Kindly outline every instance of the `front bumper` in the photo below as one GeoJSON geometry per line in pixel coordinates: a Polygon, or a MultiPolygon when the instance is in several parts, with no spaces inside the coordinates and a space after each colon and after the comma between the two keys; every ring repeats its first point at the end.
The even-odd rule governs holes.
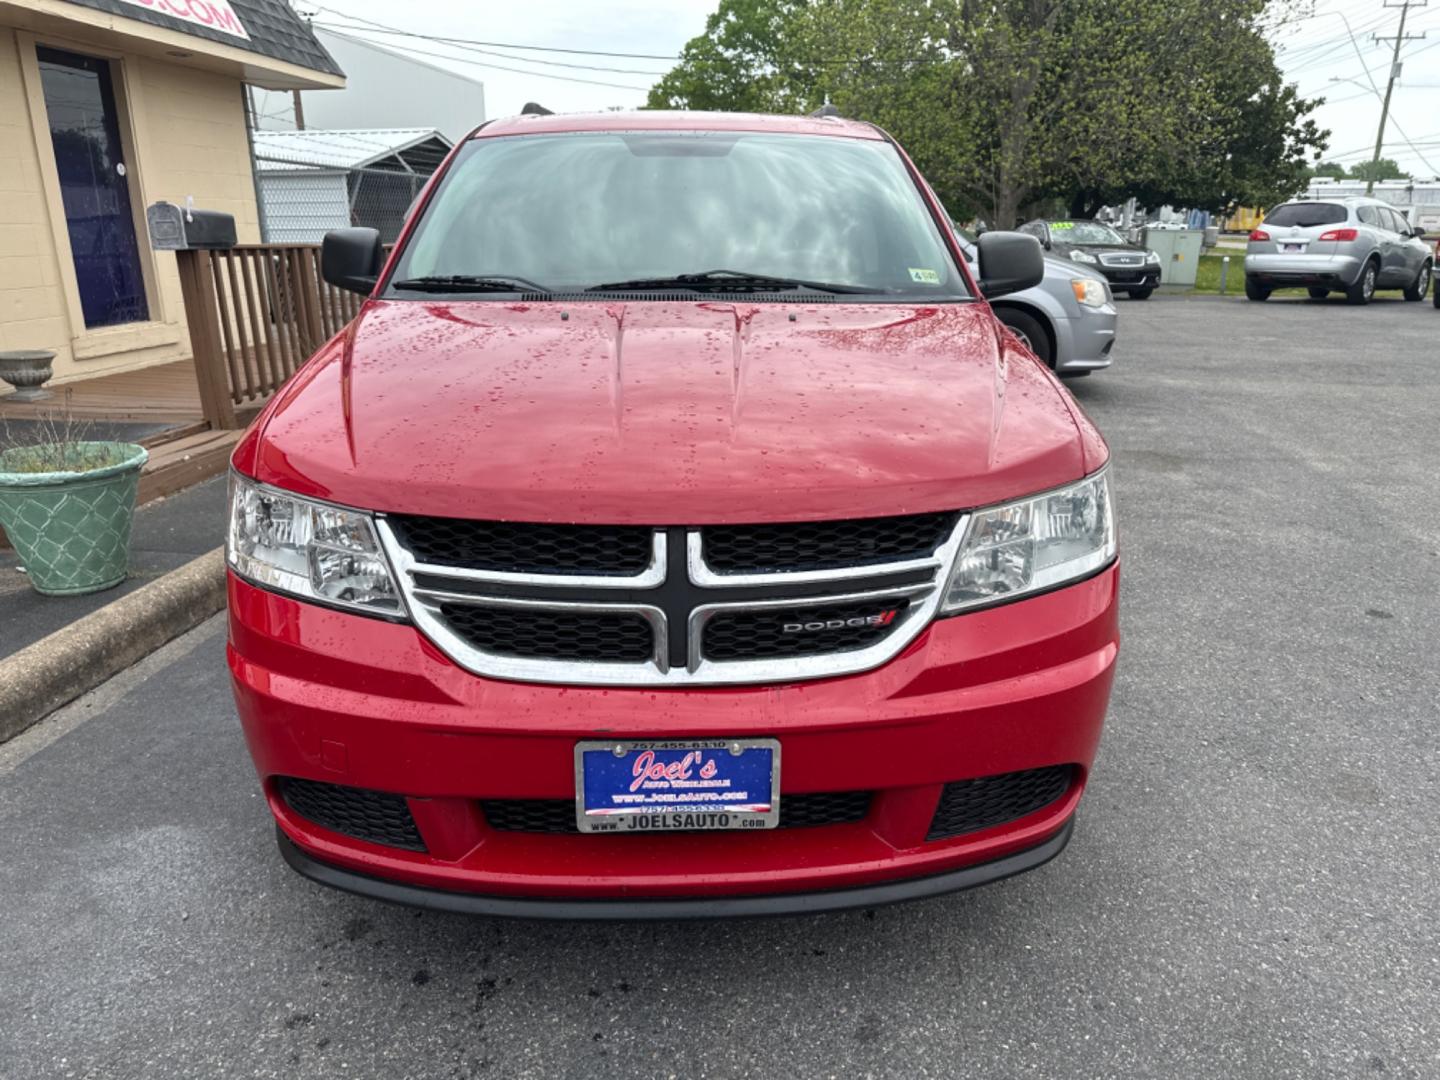
{"type": "Polygon", "coordinates": [[[1347,255],[1299,254],[1246,254],[1244,264],[1245,274],[1267,285],[1320,286],[1330,287],[1349,286],[1358,279],[1363,262],[1362,258],[1347,255]]]}
{"type": "Polygon", "coordinates": [[[1061,373],[1099,370],[1109,367],[1112,362],[1112,350],[1115,342],[1118,319],[1117,310],[1113,303],[1107,303],[1098,308],[1091,308],[1076,304],[1078,312],[1072,317],[1056,321],[1056,372],[1061,373]]]}
{"type": "Polygon", "coordinates": [[[244,734],[294,865],[320,880],[376,896],[456,910],[593,917],[817,910],[917,896],[975,884],[1037,865],[1058,852],[1084,788],[1099,739],[1118,650],[1118,566],[1113,564],[1093,578],[1041,596],[935,623],[895,660],[872,672],[809,683],[695,690],[627,690],[530,685],[479,678],[458,668],[410,626],[339,612],[265,592],[230,576],[229,659],[244,734]],[[784,749],[780,797],[817,792],[873,792],[863,821],[739,833],[607,835],[502,831],[488,825],[479,800],[574,799],[573,745],[586,738],[695,738],[719,736],[779,738],[784,749]],[[1017,819],[948,839],[926,840],[945,783],[1060,765],[1073,766],[1072,780],[1059,799],[1017,819]],[[280,792],[282,776],[403,794],[425,850],[403,850],[333,832],[298,814],[280,792]]]}
{"type": "Polygon", "coordinates": [[[1102,264],[1088,268],[1098,271],[1106,278],[1114,292],[1129,292],[1139,290],[1157,288],[1160,282],[1160,269],[1158,265],[1148,265],[1144,267],[1111,267],[1102,264]]]}

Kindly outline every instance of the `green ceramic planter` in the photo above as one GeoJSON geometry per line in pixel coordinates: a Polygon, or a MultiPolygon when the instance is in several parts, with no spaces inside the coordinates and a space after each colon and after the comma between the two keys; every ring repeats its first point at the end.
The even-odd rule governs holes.
{"type": "Polygon", "coordinates": [[[86,471],[62,472],[21,472],[26,464],[37,459],[38,448],[22,447],[0,452],[0,522],[21,559],[33,588],[46,595],[72,595],[98,591],[118,585],[127,576],[131,527],[140,471],[149,454],[142,446],[125,443],[83,443],[77,448],[92,451],[112,451],[113,464],[86,471]]]}

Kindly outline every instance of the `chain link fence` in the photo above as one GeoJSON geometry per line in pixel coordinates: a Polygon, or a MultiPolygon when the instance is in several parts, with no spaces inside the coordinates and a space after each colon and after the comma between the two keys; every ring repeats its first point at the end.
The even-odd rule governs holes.
{"type": "Polygon", "coordinates": [[[292,244],[319,243],[328,230],[361,225],[378,229],[385,244],[395,243],[411,206],[430,177],[398,167],[340,168],[257,154],[254,164],[259,197],[262,236],[265,243],[292,244]]]}

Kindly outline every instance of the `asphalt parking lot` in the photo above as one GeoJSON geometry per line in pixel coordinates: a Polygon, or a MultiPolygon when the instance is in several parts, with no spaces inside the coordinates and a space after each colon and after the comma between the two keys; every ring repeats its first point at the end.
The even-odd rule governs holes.
{"type": "Polygon", "coordinates": [[[572,925],[499,922],[414,912],[326,891],[283,867],[231,709],[220,626],[213,621],[0,751],[0,1078],[61,1077],[694,1077],[1275,1078],[1440,1077],[1440,752],[1440,478],[1440,311],[1395,300],[1357,309],[1338,302],[1157,299],[1123,304],[1115,368],[1071,384],[1114,447],[1124,562],[1124,650],[1105,741],[1070,849],[1040,871],[968,894],[841,916],[694,925],[572,925]]]}

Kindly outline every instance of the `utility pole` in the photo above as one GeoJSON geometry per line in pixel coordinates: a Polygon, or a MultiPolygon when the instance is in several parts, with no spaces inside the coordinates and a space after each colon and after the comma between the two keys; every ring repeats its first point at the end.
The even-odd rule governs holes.
{"type": "Polygon", "coordinates": [[[1372,170],[1367,182],[1366,191],[1367,195],[1373,194],[1375,179],[1375,167],[1380,159],[1394,85],[1401,71],[1400,56],[1401,48],[1406,41],[1423,39],[1425,34],[1405,35],[1405,24],[1410,6],[1426,7],[1429,0],[1404,0],[1400,5],[1384,4],[1386,8],[1400,6],[1401,14],[1397,33],[1394,37],[1374,35],[1375,43],[1394,40],[1394,48],[1391,67],[1382,106],[1382,112],[1372,162],[1372,170]]]}
{"type": "MultiPolygon", "coordinates": [[[[301,131],[305,130],[305,122],[301,92],[297,89],[292,91],[293,108],[295,128],[301,131]]],[[[1388,105],[1388,93],[1387,95],[1387,107],[1388,105]]],[[[1377,156],[1379,151],[1377,146],[1377,156]]]]}

